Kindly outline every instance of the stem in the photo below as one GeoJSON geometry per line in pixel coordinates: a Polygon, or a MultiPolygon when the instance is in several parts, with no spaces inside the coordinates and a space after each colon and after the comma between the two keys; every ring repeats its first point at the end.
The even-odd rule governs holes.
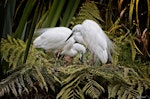
{"type": "MultiPolygon", "coordinates": [[[[23,62],[23,63],[27,63],[26,62],[28,55],[30,47],[32,40],[32,39],[34,32],[36,24],[36,22],[38,18],[37,18],[39,7],[39,2],[38,5],[36,8],[34,16],[32,21],[31,28],[29,35],[28,41],[26,46],[24,59],[23,62]]],[[[37,0],[33,0],[35,1],[37,0]]]]}

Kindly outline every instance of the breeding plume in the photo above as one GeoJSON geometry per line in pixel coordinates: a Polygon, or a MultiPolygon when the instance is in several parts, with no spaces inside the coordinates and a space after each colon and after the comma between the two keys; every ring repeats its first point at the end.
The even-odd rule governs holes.
{"type": "MultiPolygon", "coordinates": [[[[83,40],[85,43],[85,44],[89,50],[90,50],[93,55],[94,53],[94,56],[98,58],[103,64],[107,63],[107,62],[112,60],[111,54],[111,50],[115,49],[114,48],[114,45],[101,28],[95,21],[91,20],[86,20],[81,24],[79,24],[73,27],[72,32],[73,33],[69,36],[71,37],[73,35],[76,36],[76,33],[80,33],[81,37],[82,35],[83,40]]],[[[77,40],[76,38],[75,40],[77,40]]]]}

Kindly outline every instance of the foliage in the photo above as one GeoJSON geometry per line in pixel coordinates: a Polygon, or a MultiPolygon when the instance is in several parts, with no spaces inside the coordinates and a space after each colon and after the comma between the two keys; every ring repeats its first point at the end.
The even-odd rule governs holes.
{"type": "MultiPolygon", "coordinates": [[[[1,39],[1,64],[0,68],[2,77],[0,79],[0,96],[6,98],[11,98],[15,97],[22,98],[58,98],[79,98],[83,99],[90,98],[111,98],[125,99],[132,98],[140,99],[147,90],[150,90],[150,78],[149,57],[150,41],[149,37],[150,11],[149,0],[118,0],[118,2],[111,0],[83,0],[85,1],[77,0],[70,0],[68,3],[67,0],[62,0],[60,3],[59,0],[33,0],[32,2],[29,0],[16,0],[12,1],[8,0],[2,2],[6,3],[0,8],[1,12],[7,12],[6,17],[1,16],[2,23],[0,29],[3,32],[2,37],[7,39],[1,39]],[[107,33],[109,37],[114,43],[116,48],[116,52],[113,56],[113,64],[109,65],[109,64],[101,66],[94,66],[92,67],[87,64],[79,65],[78,60],[74,60],[74,64],[66,67],[61,62],[55,65],[55,61],[53,61],[51,56],[49,60],[45,59],[45,53],[41,50],[34,49],[32,45],[33,34],[36,29],[43,27],[63,26],[70,27],[80,23],[86,19],[91,19],[97,22],[103,29],[107,33]],[[11,34],[11,36],[7,36],[7,34],[11,34]],[[8,24],[9,28],[5,25],[8,24]],[[11,6],[13,8],[9,10],[11,6]]],[[[87,52],[88,59],[90,57],[87,52]]]]}
{"type": "Polygon", "coordinates": [[[2,48],[1,52],[3,60],[4,60],[9,63],[10,68],[8,72],[7,71],[8,76],[5,80],[1,81],[1,85],[0,90],[1,88],[0,96],[4,95],[4,93],[8,93],[8,95],[11,91],[15,96],[21,95],[27,93],[28,95],[33,88],[37,93],[38,91],[37,85],[43,90],[45,89],[47,93],[49,86],[54,92],[55,90],[54,85],[52,84],[56,84],[56,80],[53,79],[57,77],[54,77],[53,72],[55,70],[51,70],[52,64],[49,63],[48,60],[45,59],[45,54],[41,51],[39,51],[35,49],[32,47],[30,49],[28,58],[25,65],[24,63],[23,65],[23,61],[25,49],[25,45],[26,45],[23,41],[18,39],[16,41],[15,39],[8,36],[8,40],[2,39],[2,48]],[[17,88],[19,89],[16,89],[17,88]]]}
{"type": "Polygon", "coordinates": [[[82,5],[78,14],[74,20],[73,24],[74,22],[73,26],[74,25],[82,23],[85,19],[90,19],[96,21],[98,23],[100,22],[98,21],[104,22],[100,15],[99,9],[98,8],[94,1],[86,1],[86,2],[82,4],[84,5],[82,5]]]}
{"type": "Polygon", "coordinates": [[[131,48],[133,52],[133,49],[136,49],[136,54],[135,52],[132,58],[134,61],[134,57],[137,56],[138,53],[140,53],[144,60],[148,60],[150,59],[149,56],[149,51],[148,53],[149,47],[149,22],[150,24],[149,20],[150,16],[149,18],[150,11],[149,13],[150,8],[148,7],[149,3],[149,1],[135,0],[131,0],[127,1],[123,0],[120,0],[118,5],[120,9],[120,12],[122,7],[124,4],[126,8],[127,6],[127,10],[125,11],[123,17],[121,12],[120,15],[121,17],[122,15],[122,22],[126,28],[127,28],[129,32],[133,37],[130,39],[128,40],[132,40],[134,41],[130,44],[132,45],[131,48]],[[140,6],[144,7],[142,9],[139,5],[139,4],[144,4],[140,6]],[[143,11],[147,11],[146,12],[143,16],[142,14],[145,12],[143,11]],[[129,7],[128,5],[129,3],[129,7]],[[128,15],[128,19],[127,17],[128,15]],[[142,21],[143,20],[145,21],[142,21]]]}
{"type": "MultiPolygon", "coordinates": [[[[132,2],[122,0],[118,0],[118,5],[113,3],[113,0],[109,0],[109,2],[105,1],[100,2],[96,2],[91,0],[87,0],[87,1],[83,3],[79,10],[79,12],[74,19],[73,19],[71,24],[74,26],[74,25],[79,24],[85,19],[91,19],[97,22],[105,31],[108,35],[113,41],[116,46],[117,44],[116,49],[117,53],[113,56],[114,62],[114,64],[119,64],[117,63],[123,60],[126,65],[126,60],[130,62],[128,63],[132,63],[136,60],[141,59],[141,61],[150,59],[150,56],[148,51],[149,47],[149,34],[145,34],[148,33],[148,25],[149,24],[143,25],[146,27],[138,27],[141,26],[142,22],[141,23],[137,22],[140,21],[138,15],[139,17],[139,13],[140,9],[138,9],[138,4],[142,1],[131,0],[132,2]],[[125,59],[124,55],[128,56],[125,59]],[[136,16],[134,16],[134,13],[136,13],[136,16]],[[136,9],[135,11],[134,6],[136,9]],[[136,2],[136,6],[133,5],[135,5],[136,2]],[[130,6],[128,5],[129,3],[130,5],[130,6]],[[136,23],[134,22],[137,21],[136,23]],[[100,5],[100,9],[99,7],[100,5]]],[[[147,17],[147,23],[148,23],[149,17],[147,17]]],[[[148,6],[149,2],[147,2],[147,4],[148,6]]],[[[144,2],[145,3],[146,5],[146,2],[144,2]]]]}
{"type": "Polygon", "coordinates": [[[121,54],[115,56],[117,62],[116,63],[122,61],[124,61],[125,65],[127,63],[126,60],[130,63],[136,62],[134,61],[136,60],[145,61],[149,61],[150,58],[149,53],[149,30],[149,19],[150,17],[148,17],[149,13],[148,11],[150,10],[148,6],[149,5],[149,1],[135,0],[118,0],[118,3],[114,3],[113,0],[109,0],[109,2],[105,1],[102,3],[100,3],[100,8],[102,9],[98,11],[103,12],[104,12],[105,17],[104,24],[104,29],[109,36],[114,42],[117,46],[116,45],[117,54],[121,54]],[[139,7],[139,3],[144,5],[140,5],[144,8],[139,7]],[[104,5],[107,4],[108,2],[108,5],[104,5]],[[145,14],[144,12],[145,10],[145,14]]]}
{"type": "Polygon", "coordinates": [[[45,60],[45,55],[42,51],[35,49],[31,46],[29,53],[29,55],[26,63],[19,66],[17,65],[21,64],[23,56],[22,54],[25,50],[25,44],[22,40],[12,38],[8,35],[8,40],[4,39],[2,39],[2,43],[1,43],[3,48],[1,54],[4,60],[8,62],[10,66],[13,66],[13,70],[9,70],[8,72],[8,76],[0,82],[0,95],[3,96],[4,94],[8,94],[17,96],[22,97],[23,94],[33,94],[33,96],[41,89],[41,90],[45,90],[45,93],[50,93],[50,94],[54,93],[53,96],[57,98],[76,98],[83,99],[87,97],[94,98],[107,97],[103,94],[107,94],[109,98],[113,98],[117,97],[120,98],[120,97],[125,99],[128,98],[136,98],[140,99],[144,90],[149,89],[150,89],[150,80],[148,76],[144,76],[140,74],[141,70],[135,68],[135,71],[133,68],[122,66],[105,65],[101,66],[78,65],[73,65],[64,67],[64,66],[53,65],[53,64],[46,59],[45,60]],[[10,46],[8,50],[5,49],[9,47],[7,46],[10,46]],[[17,57],[13,57],[17,55],[19,55],[17,57]],[[18,60],[19,61],[14,61],[14,60],[18,60]]]}

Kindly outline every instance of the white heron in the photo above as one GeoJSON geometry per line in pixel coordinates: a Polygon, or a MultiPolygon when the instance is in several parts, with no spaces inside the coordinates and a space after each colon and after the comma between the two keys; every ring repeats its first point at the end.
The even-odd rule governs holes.
{"type": "Polygon", "coordinates": [[[75,41],[76,41],[81,44],[86,45],[85,41],[84,41],[82,36],[80,32],[76,32],[73,37],[74,37],[75,41]]]}
{"type": "Polygon", "coordinates": [[[71,29],[64,27],[56,27],[52,28],[43,28],[38,30],[39,35],[40,34],[33,42],[33,46],[36,48],[41,48],[45,50],[47,52],[54,52],[52,53],[56,54],[61,51],[63,51],[61,50],[65,47],[63,46],[71,46],[73,45],[75,41],[73,37],[66,42],[67,37],[68,38],[72,31],[71,30],[71,29]]]}
{"type": "Polygon", "coordinates": [[[73,58],[74,57],[79,53],[80,55],[80,61],[83,62],[85,62],[83,60],[83,56],[86,52],[86,49],[82,44],[78,43],[74,43],[73,46],[68,47],[64,47],[62,53],[61,51],[61,55],[65,55],[69,56],[73,58]]]}
{"type": "MultiPolygon", "coordinates": [[[[72,31],[72,35],[71,33],[70,38],[73,34],[75,37],[76,33],[80,33],[83,38],[84,41],[86,46],[87,46],[87,47],[94,55],[95,56],[104,64],[108,62],[108,61],[112,61],[111,53],[111,49],[112,50],[114,49],[114,45],[101,28],[95,21],[91,20],[86,20],[81,24],[79,24],[73,27],[72,31]]],[[[76,38],[75,40],[77,40],[76,38]]]]}

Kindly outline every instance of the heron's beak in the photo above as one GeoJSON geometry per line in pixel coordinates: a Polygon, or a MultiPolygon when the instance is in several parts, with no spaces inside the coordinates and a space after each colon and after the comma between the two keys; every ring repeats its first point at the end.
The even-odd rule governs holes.
{"type": "Polygon", "coordinates": [[[65,40],[68,41],[68,39],[73,35],[73,31],[70,36],[65,40]]]}

